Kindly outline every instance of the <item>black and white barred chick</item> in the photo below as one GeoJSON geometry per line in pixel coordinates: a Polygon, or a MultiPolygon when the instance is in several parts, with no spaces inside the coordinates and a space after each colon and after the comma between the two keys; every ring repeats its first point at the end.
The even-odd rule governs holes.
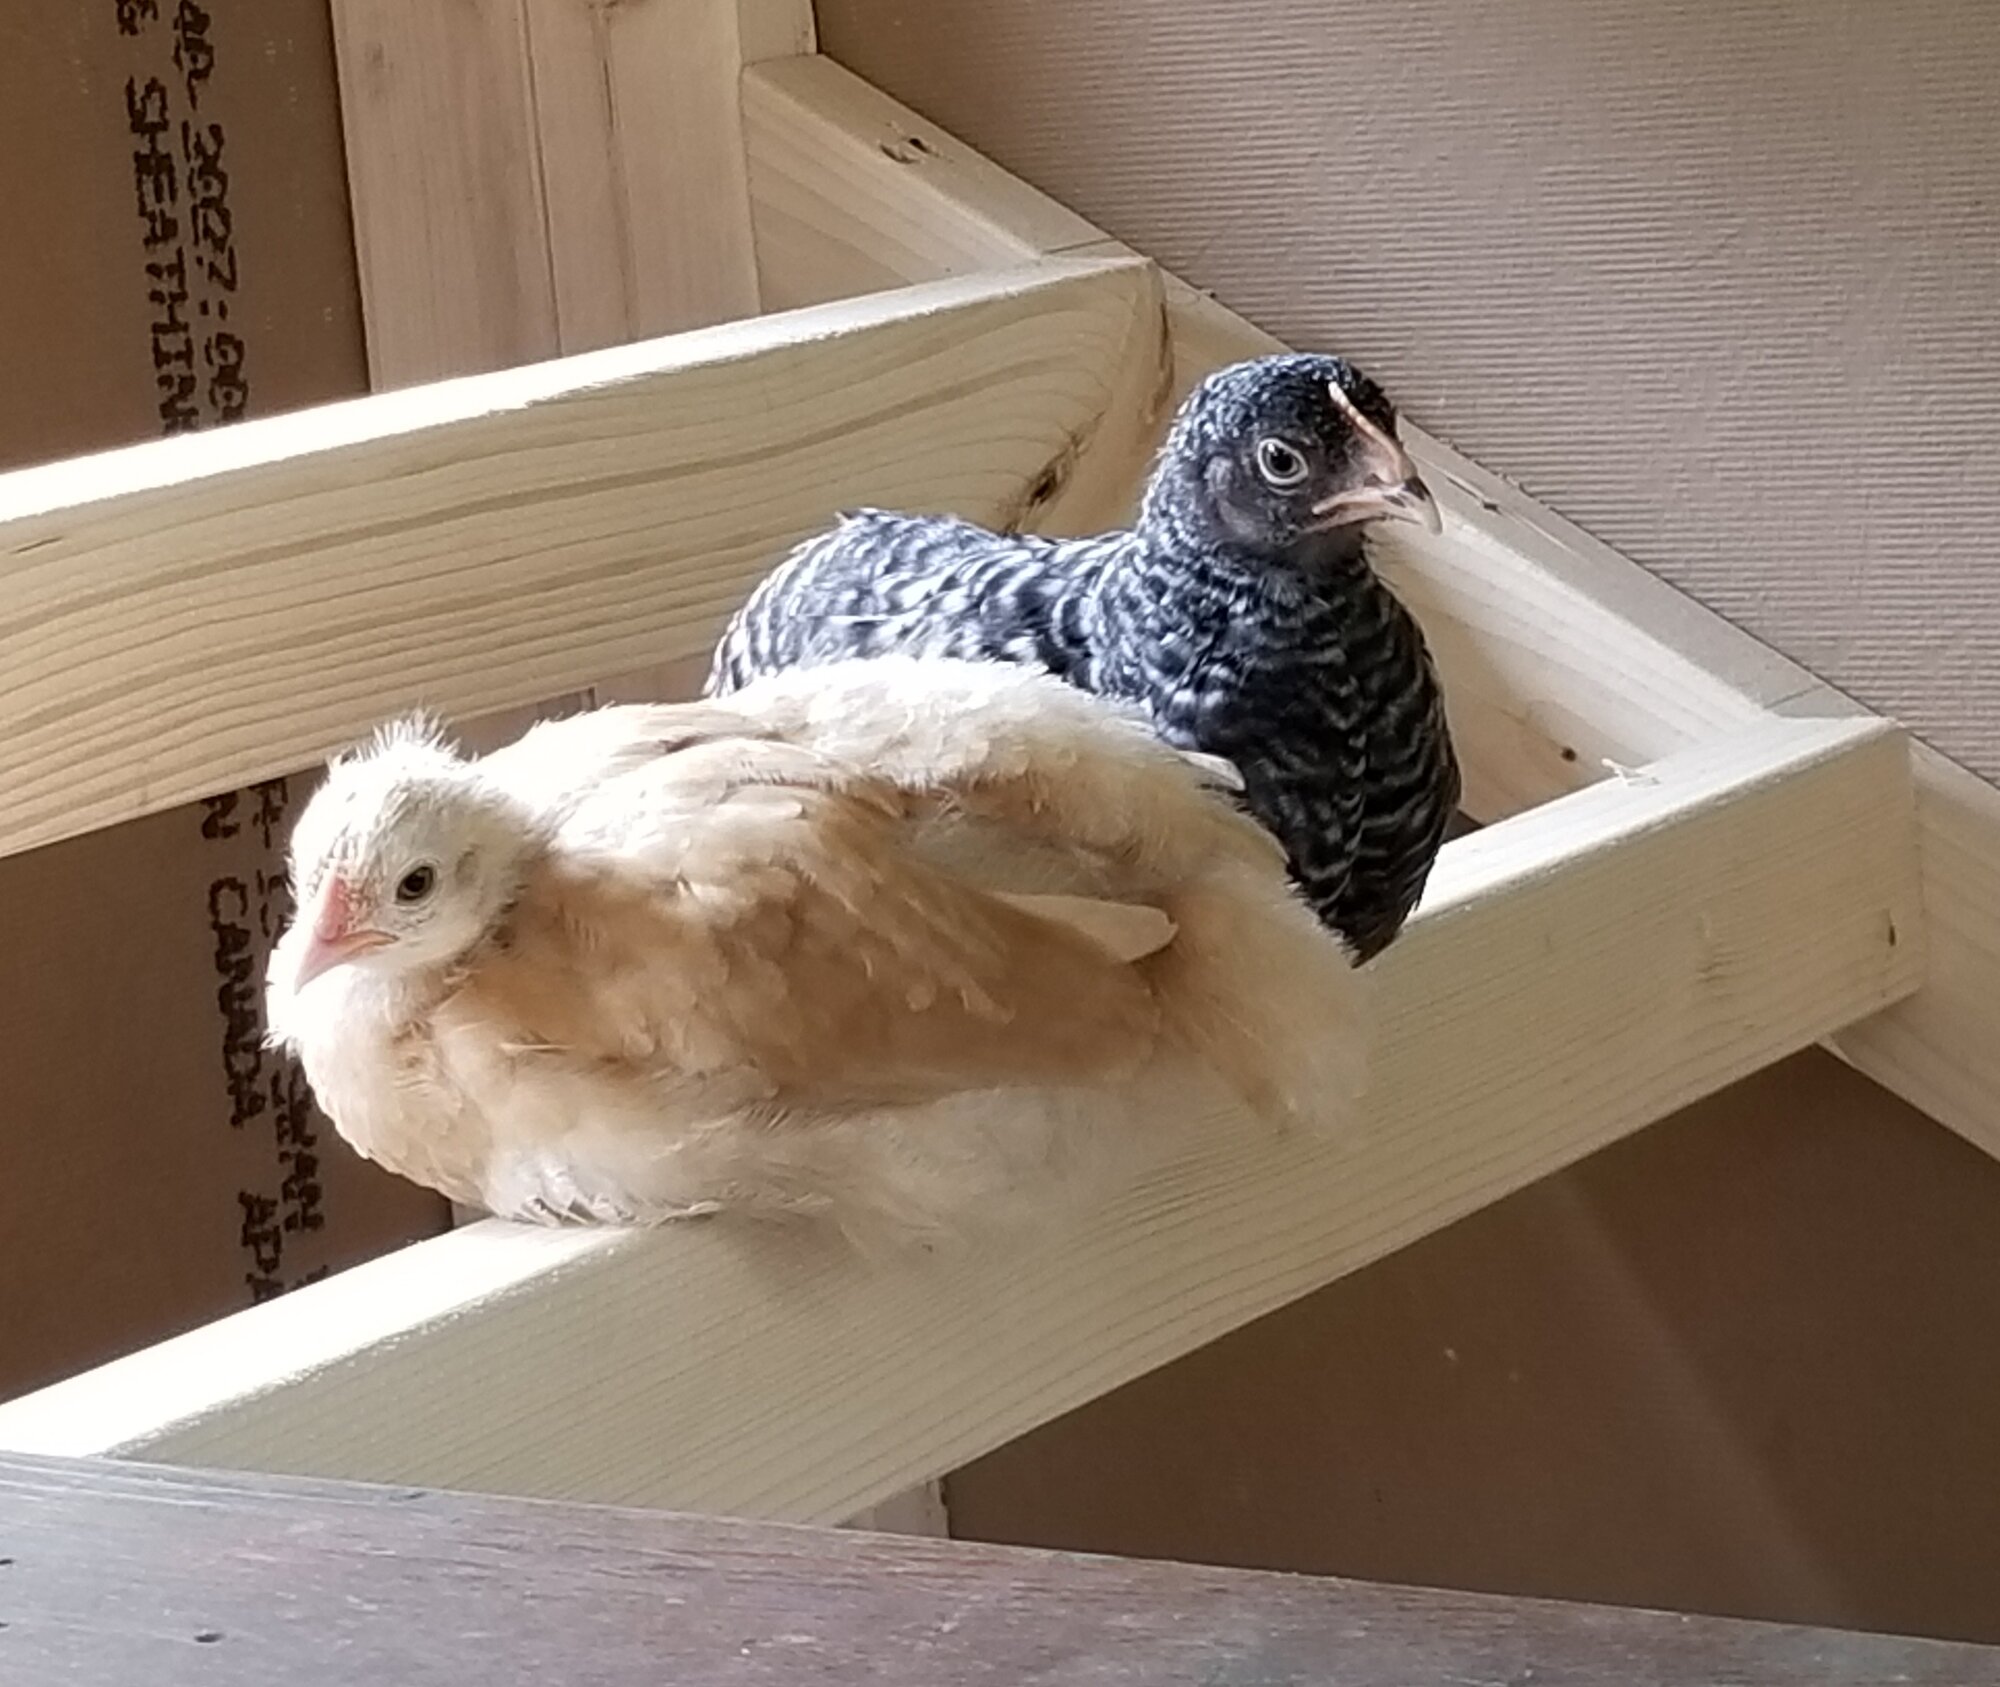
{"type": "Polygon", "coordinates": [[[1283,844],[1300,891],[1361,963],[1388,946],[1416,905],[1460,799],[1461,779],[1432,662],[1417,623],[1372,569],[1364,550],[1369,523],[1406,518],[1440,531],[1438,507],[1397,438],[1395,408],[1369,377],[1333,356],[1279,355],[1221,368],[1195,387],[1174,420],[1147,485],[1135,529],[1070,540],[999,534],[951,517],[856,511],[799,547],[757,587],[718,643],[707,691],[720,696],[774,670],[891,652],[1038,664],[1083,689],[1139,702],[1168,742],[1229,759],[1242,773],[1247,807],[1283,844]]]}

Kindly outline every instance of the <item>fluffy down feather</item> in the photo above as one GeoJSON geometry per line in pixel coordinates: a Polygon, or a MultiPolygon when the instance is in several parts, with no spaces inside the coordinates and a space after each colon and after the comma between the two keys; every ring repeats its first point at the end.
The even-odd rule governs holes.
{"type": "Polygon", "coordinates": [[[362,1153],[455,1199],[515,1218],[641,1223],[714,1210],[828,1217],[855,1241],[940,1236],[1090,1192],[1231,1092],[1273,1122],[1335,1123],[1362,1082],[1365,984],[1289,886],[1282,850],[1211,788],[1233,778],[1227,766],[1166,747],[1135,714],[1014,665],[890,657],[781,673],[718,703],[620,706],[538,725],[502,752],[468,761],[423,723],[401,723],[333,766],[294,831],[292,872],[300,913],[274,952],[268,991],[273,1040],[295,1050],[335,1126],[362,1153]]]}

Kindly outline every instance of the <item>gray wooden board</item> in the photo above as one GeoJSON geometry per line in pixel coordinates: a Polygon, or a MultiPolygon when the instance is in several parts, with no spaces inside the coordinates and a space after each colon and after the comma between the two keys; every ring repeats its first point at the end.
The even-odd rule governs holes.
{"type": "Polygon", "coordinates": [[[2000,1648],[1492,1596],[536,1501],[7,1456],[0,1459],[0,1675],[4,1687],[288,1687],[302,1685],[632,1687],[640,1683],[994,1683],[1327,1684],[1332,1687],[1646,1687],[1680,1684],[2000,1687],[2000,1648]]]}

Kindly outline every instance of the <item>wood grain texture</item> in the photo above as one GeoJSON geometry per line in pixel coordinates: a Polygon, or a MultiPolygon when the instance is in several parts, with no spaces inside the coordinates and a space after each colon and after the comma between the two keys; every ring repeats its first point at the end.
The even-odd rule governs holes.
{"type": "Polygon", "coordinates": [[[1922,976],[1905,739],[1879,722],[1778,722],[1581,792],[1453,844],[1409,933],[1379,960],[1382,1024],[1359,1141],[1272,1140],[1240,1116],[1206,1122],[1196,1148],[1109,1207],[1031,1247],[863,1270],[802,1241],[707,1225],[650,1234],[545,1231],[487,1222],[384,1259],[0,1408],[0,1447],[34,1453],[95,1453],[673,1506],[808,1521],[835,1521],[966,1461],[1904,996],[1922,976]]]}
{"type": "Polygon", "coordinates": [[[821,56],[805,55],[763,63],[745,72],[742,96],[751,210],[765,309],[792,308],[939,277],[1003,267],[1103,238],[1095,227],[821,56]]]}
{"type": "Polygon", "coordinates": [[[1925,988],[1894,1008],[1857,1024],[1830,1041],[1833,1052],[1995,1155],[2000,1157],[2000,1039],[1994,1034],[2000,1013],[2000,792],[1924,745],[1913,750],[1926,921],[1928,979],[1925,988]]]}
{"type": "Polygon", "coordinates": [[[855,502],[947,508],[998,520],[1114,401],[1132,363],[1155,367],[1161,330],[1157,278],[1144,264],[1059,261],[357,401],[0,477],[0,851],[17,850],[306,765],[391,712],[422,701],[455,716],[532,702],[644,666],[705,654],[726,616],[787,545],[855,502]]]}
{"type": "MultiPolygon", "coordinates": [[[[1863,706],[1408,420],[1403,433],[1445,510],[1446,532],[1436,540],[1398,528],[1380,549],[1386,574],[1421,619],[1438,660],[1466,775],[1468,811],[1490,821],[1603,778],[1607,761],[1629,765],[1752,723],[1774,710],[1791,715],[1860,715],[1863,706]]],[[[1932,980],[1920,994],[1829,1044],[1861,1070],[1989,1151],[2000,1155],[2000,1042],[1987,1029],[2000,994],[2000,792],[1927,747],[1916,757],[1932,980]]],[[[1046,241],[1073,255],[1110,256],[1130,250],[1112,238],[1081,244],[1055,201],[993,167],[924,173],[885,166],[859,178],[856,166],[811,177],[816,192],[839,194],[847,216],[830,239],[799,223],[761,255],[767,287],[800,285],[791,278],[844,274],[845,252],[870,249],[869,228],[880,225],[886,247],[910,255],[898,277],[915,280],[928,247],[906,225],[932,217],[942,229],[997,228],[1029,248],[1046,241]]],[[[862,158],[861,139],[922,120],[886,94],[823,58],[755,72],[749,110],[783,102],[786,126],[749,128],[752,181],[802,176],[812,159],[862,158]]],[[[1211,367],[1281,349],[1283,342],[1170,273],[1164,276],[1174,363],[1169,404],[1211,367]]],[[[1116,504],[1119,486],[1134,487],[1154,440],[1143,438],[1129,467],[1120,471],[1102,451],[1090,470],[1104,481],[1071,494],[1093,512],[1116,504]]],[[[950,159],[978,155],[948,136],[950,159]]],[[[752,194],[759,216],[777,196],[752,194]]]]}
{"type": "Polygon", "coordinates": [[[372,389],[379,391],[551,357],[559,351],[553,269],[527,33],[527,0],[409,7],[400,0],[332,0],[351,203],[372,389]]]}
{"type": "Polygon", "coordinates": [[[1409,1587],[385,1487],[242,1478],[158,1469],[8,1459],[0,1467],[0,1658],[12,1679],[80,1687],[285,1687],[484,1687],[495,1680],[641,1687],[668,1681],[734,1687],[799,1683],[1029,1681],[1072,1687],[1143,1680],[1151,1687],[1287,1687],[1338,1680],[1342,1687],[1519,1687],[1677,1687],[1694,1681],[1744,1687],[1990,1687],[2000,1680],[2000,1648],[1409,1587]]]}
{"type": "Polygon", "coordinates": [[[561,351],[569,354],[752,315],[759,309],[750,227],[738,91],[742,65],[736,0],[525,0],[561,351]]]}
{"type": "Polygon", "coordinates": [[[811,46],[810,7],[801,0],[500,0],[409,8],[390,0],[333,0],[354,226],[375,391],[490,370],[749,316],[758,310],[738,92],[743,62],[811,46]]]}

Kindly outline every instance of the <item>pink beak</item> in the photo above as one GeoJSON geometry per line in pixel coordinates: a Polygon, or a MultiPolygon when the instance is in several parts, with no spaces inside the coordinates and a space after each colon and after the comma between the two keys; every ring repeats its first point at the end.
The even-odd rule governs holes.
{"type": "Polygon", "coordinates": [[[1442,532],[1442,516],[1433,494],[1420,477],[1405,447],[1361,412],[1336,381],[1329,384],[1330,395],[1359,436],[1371,464],[1362,485],[1332,495],[1313,506],[1313,514],[1328,518],[1324,526],[1333,527],[1380,519],[1407,520],[1419,523],[1434,535],[1442,532]]]}
{"type": "Polygon", "coordinates": [[[349,885],[337,875],[330,875],[314,919],[311,939],[298,967],[294,988],[302,988],[314,978],[392,940],[387,934],[355,924],[356,913],[349,885]]]}

